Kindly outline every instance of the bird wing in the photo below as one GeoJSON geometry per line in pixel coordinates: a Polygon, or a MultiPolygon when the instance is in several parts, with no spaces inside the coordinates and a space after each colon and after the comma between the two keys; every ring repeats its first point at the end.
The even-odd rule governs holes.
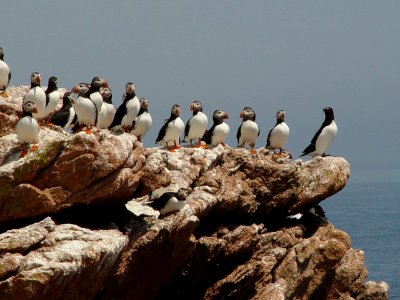
{"type": "Polygon", "coordinates": [[[237,142],[239,146],[239,141],[241,134],[241,130],[243,123],[242,121],[242,123],[239,127],[236,135],[237,139],[237,142]]]}
{"type": "Polygon", "coordinates": [[[158,136],[155,142],[155,143],[159,143],[163,138],[165,136],[166,132],[169,122],[168,119],[161,128],[159,132],[158,136]]]}
{"type": "Polygon", "coordinates": [[[68,119],[69,115],[69,109],[67,110],[62,110],[58,111],[51,116],[50,121],[52,124],[57,125],[63,127],[68,119]]]}
{"type": "Polygon", "coordinates": [[[184,134],[184,141],[185,141],[188,135],[190,128],[190,121],[192,120],[192,116],[187,122],[185,127],[184,134]]]}
{"type": "Polygon", "coordinates": [[[126,113],[127,111],[126,104],[124,103],[122,103],[118,108],[114,116],[114,118],[109,128],[112,128],[116,126],[120,125],[123,117],[126,113]]]}
{"type": "Polygon", "coordinates": [[[276,124],[269,132],[267,138],[267,142],[266,147],[269,147],[270,145],[270,140],[271,134],[273,130],[276,126],[276,124]]]}

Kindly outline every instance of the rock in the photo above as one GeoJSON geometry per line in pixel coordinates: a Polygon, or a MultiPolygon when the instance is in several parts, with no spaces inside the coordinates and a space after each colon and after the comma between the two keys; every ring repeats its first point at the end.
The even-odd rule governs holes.
{"type": "MultiPolygon", "coordinates": [[[[70,134],[57,127],[42,126],[39,138],[39,150],[19,159],[20,149],[12,125],[0,139],[0,226],[4,229],[0,235],[0,299],[278,299],[387,299],[389,288],[386,283],[364,282],[367,275],[363,252],[352,248],[349,236],[325,219],[308,212],[313,207],[341,190],[350,176],[350,166],[343,157],[318,157],[305,161],[291,159],[289,154],[278,157],[262,147],[254,156],[242,149],[219,146],[211,150],[184,148],[172,153],[160,148],[145,148],[131,134],[118,134],[105,130],[88,135],[84,133],[70,134]],[[154,191],[173,190],[186,187],[190,192],[184,208],[177,213],[158,219],[159,213],[146,205],[154,191]],[[286,218],[297,213],[304,213],[301,219],[286,218]]],[[[0,116],[10,124],[20,108],[24,88],[10,88],[11,99],[0,99],[0,116]]]]}

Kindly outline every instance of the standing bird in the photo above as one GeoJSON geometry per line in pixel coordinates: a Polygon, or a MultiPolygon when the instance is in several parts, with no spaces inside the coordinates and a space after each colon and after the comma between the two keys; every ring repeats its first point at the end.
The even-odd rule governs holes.
{"type": "Polygon", "coordinates": [[[256,152],[254,148],[256,141],[260,133],[259,125],[255,122],[256,116],[255,111],[250,107],[245,107],[240,114],[240,116],[243,120],[237,132],[237,137],[238,147],[246,147],[246,144],[249,144],[251,154],[255,154],[256,152]]]}
{"type": "Polygon", "coordinates": [[[224,143],[229,134],[230,130],[229,125],[224,122],[225,119],[229,119],[229,117],[227,113],[221,110],[215,110],[213,114],[213,124],[211,128],[206,132],[203,138],[203,139],[207,145],[212,145],[210,146],[214,147],[220,144],[225,145],[224,143]]]}
{"type": "Polygon", "coordinates": [[[97,76],[92,79],[88,93],[90,99],[95,103],[97,110],[98,115],[99,115],[102,107],[103,102],[103,98],[101,94],[100,93],[100,88],[103,87],[103,88],[108,87],[108,83],[107,82],[104,78],[100,77],[97,76]]]}
{"type": "Polygon", "coordinates": [[[6,98],[8,97],[8,93],[7,95],[6,90],[11,79],[11,72],[9,66],[4,61],[4,53],[2,47],[0,47],[0,95],[1,95],[6,98]]]}
{"type": "Polygon", "coordinates": [[[276,114],[276,118],[277,120],[275,126],[270,130],[267,139],[266,149],[274,150],[274,154],[275,153],[275,149],[279,149],[281,154],[284,149],[284,146],[289,135],[289,128],[285,121],[285,111],[283,110],[278,110],[276,114]]]}
{"type": "Polygon", "coordinates": [[[184,207],[186,203],[186,199],[188,195],[188,190],[184,188],[180,188],[176,191],[168,191],[168,189],[162,188],[159,190],[163,190],[161,193],[156,190],[152,193],[151,201],[153,201],[148,204],[153,208],[160,211],[160,216],[165,216],[180,210],[184,207]]]}
{"type": "Polygon", "coordinates": [[[116,112],[112,124],[108,127],[111,129],[117,129],[121,128],[123,131],[127,132],[132,126],[133,122],[137,116],[140,109],[140,104],[139,100],[136,95],[134,83],[128,82],[125,87],[125,93],[123,98],[123,102],[118,108],[116,112]]]}
{"type": "MultiPolygon", "coordinates": [[[[25,147],[26,144],[38,144],[38,136],[40,129],[38,122],[33,118],[33,115],[36,111],[35,103],[32,101],[27,101],[23,103],[23,116],[19,120],[16,125],[16,132],[18,141],[21,145],[22,151],[20,157],[26,156],[28,152],[25,147]]],[[[38,146],[33,145],[30,150],[33,151],[37,150],[38,146]]]]}
{"type": "Polygon", "coordinates": [[[145,98],[141,98],[140,101],[140,109],[138,114],[132,125],[132,129],[131,133],[135,135],[138,139],[141,143],[141,141],[144,136],[148,131],[150,128],[152,124],[152,118],[148,111],[148,100],[145,98]]]}
{"type": "Polygon", "coordinates": [[[53,76],[49,78],[47,90],[45,91],[46,97],[45,117],[47,117],[53,112],[57,105],[60,99],[60,95],[58,91],[57,83],[57,77],[53,76]]]}
{"type": "Polygon", "coordinates": [[[71,92],[79,94],[76,100],[72,100],[72,104],[74,108],[75,112],[77,116],[77,123],[72,130],[74,132],[82,130],[85,125],[86,127],[86,133],[91,135],[92,131],[92,126],[95,126],[97,124],[98,114],[97,108],[94,102],[90,98],[90,87],[85,83],[79,83],[72,88],[71,92]],[[79,125],[79,129],[75,128],[79,125]]]}
{"type": "Polygon", "coordinates": [[[116,112],[116,108],[115,107],[112,103],[112,92],[110,88],[106,87],[100,90],[100,92],[103,98],[103,102],[100,113],[98,119],[97,127],[103,129],[104,129],[108,128],[111,124],[114,118],[116,112]]]}
{"type": "Polygon", "coordinates": [[[337,133],[337,126],[334,120],[334,113],[332,107],[325,107],[323,110],[325,114],[325,119],[320,128],[316,133],[311,141],[309,146],[303,150],[301,157],[305,155],[310,155],[311,157],[320,156],[326,156],[325,151],[328,149],[335,138],[337,133]]]}
{"type": "Polygon", "coordinates": [[[72,104],[75,100],[72,96],[70,92],[65,92],[63,98],[63,105],[60,110],[56,112],[52,115],[50,119],[50,123],[61,127],[65,130],[70,130],[77,120],[77,117],[74,109],[72,106],[72,104]]]}
{"type": "Polygon", "coordinates": [[[179,138],[183,131],[185,126],[183,122],[179,116],[180,114],[181,108],[178,104],[174,104],[171,109],[171,114],[168,120],[166,120],[164,124],[160,130],[157,138],[155,143],[160,143],[161,145],[165,145],[168,151],[172,152],[180,148],[179,143],[179,138]],[[169,147],[169,143],[173,143],[171,142],[175,143],[173,147],[169,147]]]}
{"type": "Polygon", "coordinates": [[[208,123],[208,119],[206,115],[202,111],[203,109],[201,101],[193,101],[190,107],[190,111],[193,111],[193,114],[186,124],[185,128],[185,132],[184,141],[189,141],[192,147],[194,147],[192,141],[198,139],[199,143],[198,143],[197,147],[201,147],[201,140],[207,127],[208,123]]]}
{"type": "Polygon", "coordinates": [[[40,124],[42,119],[46,116],[46,95],[40,85],[41,83],[41,76],[39,72],[33,72],[31,75],[31,87],[27,94],[25,96],[23,102],[23,104],[27,102],[33,102],[35,103],[36,113],[34,111],[33,116],[39,123],[40,124]]]}

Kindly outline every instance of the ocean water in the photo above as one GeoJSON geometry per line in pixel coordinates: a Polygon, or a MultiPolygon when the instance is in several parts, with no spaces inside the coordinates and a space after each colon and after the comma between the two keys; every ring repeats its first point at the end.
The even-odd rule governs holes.
{"type": "Polygon", "coordinates": [[[351,182],[351,179],[346,187],[339,193],[321,203],[328,219],[335,227],[343,230],[349,234],[352,242],[352,248],[362,249],[365,253],[365,260],[369,275],[366,280],[380,281],[384,281],[390,285],[390,299],[400,299],[400,183],[391,183],[351,182]]]}

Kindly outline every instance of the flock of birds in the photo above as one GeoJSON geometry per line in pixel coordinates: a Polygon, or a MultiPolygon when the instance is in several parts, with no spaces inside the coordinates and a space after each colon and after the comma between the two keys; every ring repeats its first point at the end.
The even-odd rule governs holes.
{"type": "MultiPolygon", "coordinates": [[[[93,127],[100,129],[120,130],[131,133],[137,137],[140,142],[152,125],[152,119],[148,109],[148,100],[144,98],[138,99],[135,90],[135,86],[131,81],[126,84],[122,103],[117,109],[112,103],[112,93],[106,80],[101,77],[96,77],[89,83],[80,83],[75,85],[70,92],[63,93],[63,106],[58,110],[55,110],[60,99],[57,84],[57,78],[53,76],[48,79],[47,89],[43,90],[41,86],[41,75],[37,72],[32,72],[30,80],[31,84],[30,89],[24,97],[22,105],[23,114],[16,126],[17,137],[22,149],[21,158],[30,151],[25,148],[25,144],[34,144],[29,150],[33,151],[37,149],[38,137],[40,126],[46,122],[60,126],[67,131],[78,132],[84,129],[87,134],[91,134],[93,127]]],[[[224,121],[229,118],[227,113],[221,110],[215,110],[213,114],[213,125],[207,131],[208,119],[203,112],[202,102],[194,101],[189,108],[194,113],[185,125],[180,117],[181,107],[177,104],[172,106],[170,116],[165,122],[159,132],[155,142],[165,147],[170,151],[180,148],[180,136],[184,136],[183,141],[188,142],[193,147],[213,147],[225,143],[230,131],[229,125],[224,121]]],[[[313,138],[309,146],[305,148],[301,156],[308,155],[313,156],[324,155],[336,136],[337,130],[332,107],[323,108],[325,119],[322,125],[313,138]]],[[[240,114],[242,122],[237,131],[237,136],[238,147],[245,147],[249,144],[249,150],[252,154],[257,153],[254,149],[260,130],[256,120],[256,112],[250,107],[245,107],[240,114]]],[[[289,128],[285,121],[285,110],[278,110],[276,114],[276,124],[269,132],[267,139],[266,148],[274,151],[279,150],[279,154],[285,152],[284,147],[289,134],[289,128]]],[[[7,97],[6,89],[11,78],[10,68],[4,61],[3,50],[0,46],[0,95],[7,97]]]]}

